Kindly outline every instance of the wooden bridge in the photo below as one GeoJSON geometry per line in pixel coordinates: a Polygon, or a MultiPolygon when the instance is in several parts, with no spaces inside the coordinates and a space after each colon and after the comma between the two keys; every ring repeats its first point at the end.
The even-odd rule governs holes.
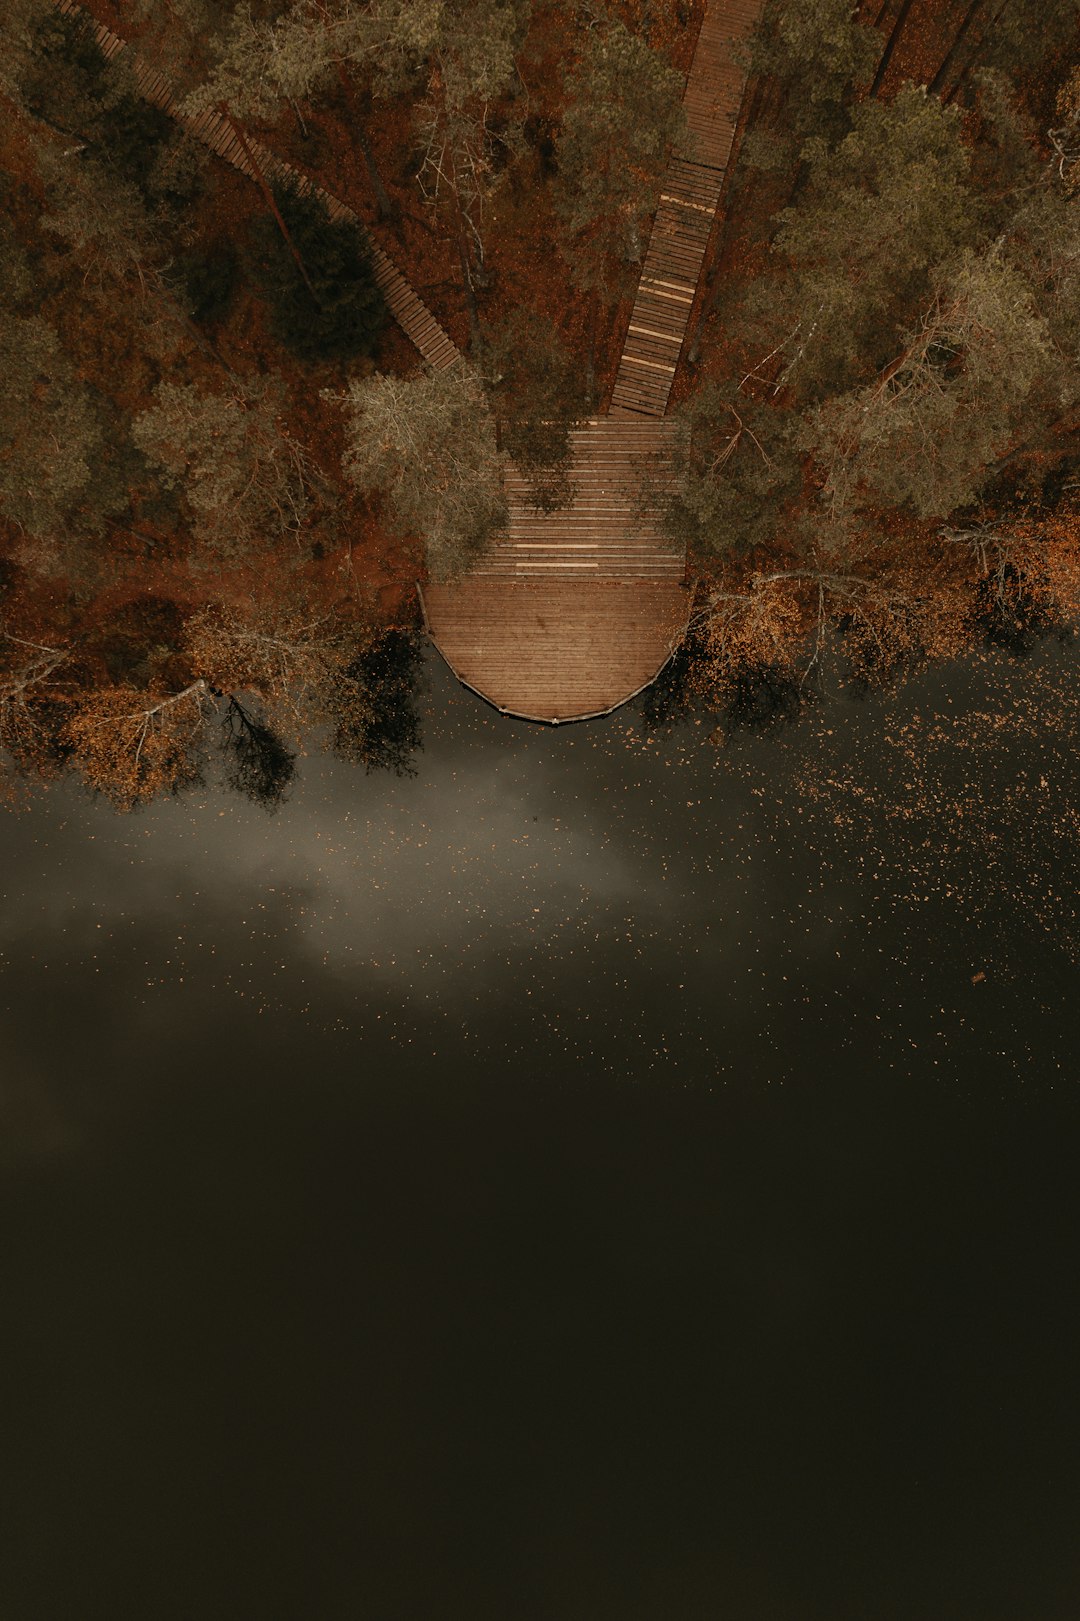
{"type": "Polygon", "coordinates": [[[94,19],[77,0],[53,0],[60,13],[83,20],[108,61],[125,52],[139,93],[183,126],[188,133],[252,179],[257,179],[248,151],[266,182],[285,181],[302,193],[319,196],[333,220],[350,219],[358,226],[370,254],[373,276],[382,293],[389,310],[428,364],[437,369],[453,365],[460,357],[459,351],[394,263],[353,210],[319,186],[292,165],[273,154],[252,136],[238,134],[235,122],[213,108],[192,119],[183,114],[166,79],[149,65],[125,40],[94,19]]]}
{"type": "Polygon", "coordinates": [[[709,0],[683,97],[689,123],[687,145],[669,164],[616,377],[609,415],[592,421],[573,436],[575,501],[568,511],[545,515],[533,509],[525,480],[512,466],[507,470],[508,532],[461,582],[420,588],[428,634],[459,679],[505,713],[551,723],[597,717],[625,703],[653,681],[684,635],[689,609],[684,557],[665,543],[657,523],[657,498],[674,480],[674,425],[665,414],[731,149],[746,77],[736,53],[760,14],[762,0],[709,0]]]}

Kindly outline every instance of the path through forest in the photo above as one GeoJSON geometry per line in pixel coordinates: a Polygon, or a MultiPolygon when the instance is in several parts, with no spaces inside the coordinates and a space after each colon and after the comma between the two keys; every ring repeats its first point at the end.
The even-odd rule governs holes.
{"type": "Polygon", "coordinates": [[[664,541],[655,516],[641,510],[642,481],[662,488],[674,479],[675,425],[665,414],[731,150],[747,75],[739,53],[762,9],[763,0],[709,0],[683,95],[689,126],[687,146],[669,164],[614,385],[610,413],[585,424],[573,437],[575,498],[569,509],[547,515],[535,510],[526,480],[512,468],[507,472],[508,532],[464,579],[452,585],[428,585],[420,591],[427,629],[457,677],[505,713],[550,722],[593,717],[623,704],[655,678],[684,634],[690,603],[683,581],[686,560],[664,541]]]}
{"type": "Polygon", "coordinates": [[[350,219],[359,227],[371,255],[373,275],[391,313],[427,363],[437,369],[447,368],[460,358],[460,352],[384,249],[375,242],[370,231],[348,206],[319,186],[292,165],[273,154],[251,135],[238,136],[236,123],[212,108],[193,120],[183,115],[164,76],[157,72],[126,41],[93,18],[77,0],[53,0],[61,14],[83,18],[108,61],[126,52],[135,82],[140,94],[182,125],[194,137],[252,179],[258,178],[248,154],[252,156],[266,182],[286,181],[302,193],[319,196],[332,220],[350,219]]]}

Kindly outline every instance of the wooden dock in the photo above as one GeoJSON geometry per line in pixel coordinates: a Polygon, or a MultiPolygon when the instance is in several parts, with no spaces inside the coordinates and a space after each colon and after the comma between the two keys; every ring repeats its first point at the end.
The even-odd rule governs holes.
{"type": "Polygon", "coordinates": [[[602,716],[648,685],[669,658],[684,631],[687,611],[683,557],[661,536],[655,504],[673,480],[674,423],[669,422],[621,422],[605,416],[591,421],[572,434],[574,502],[569,509],[545,515],[533,505],[526,480],[511,465],[506,476],[510,521],[507,533],[461,583],[422,586],[420,593],[427,629],[455,675],[506,714],[549,723],[602,716]]]}
{"type": "MultiPolygon", "coordinates": [[[[245,133],[244,141],[267,182],[289,182],[302,193],[319,196],[333,220],[350,219],[360,228],[370,254],[373,275],[390,312],[430,366],[440,370],[460,360],[460,352],[384,249],[373,238],[370,231],[351,209],[284,160],[269,152],[262,143],[245,133]]],[[[139,93],[183,126],[192,136],[253,180],[256,174],[231,121],[213,108],[192,119],[182,114],[167,81],[119,36],[95,20],[77,0],[52,0],[62,14],[82,18],[108,61],[126,51],[139,93]]]]}
{"type": "Polygon", "coordinates": [[[452,585],[427,585],[420,593],[429,634],[458,678],[506,714],[553,723],[605,715],[651,684],[683,637],[689,612],[684,556],[665,543],[657,519],[654,497],[674,480],[674,424],[665,414],[730,153],[746,76],[733,51],[747,37],[761,9],[761,0],[709,0],[687,82],[688,144],[669,164],[607,416],[588,423],[573,436],[575,501],[568,511],[544,516],[530,505],[526,482],[512,466],[506,472],[509,530],[464,580],[452,585]],[[651,507],[641,499],[648,488],[654,493],[651,507]]]}
{"type": "Polygon", "coordinates": [[[420,592],[428,632],[456,677],[506,715],[552,724],[599,717],[620,706],[651,683],[683,637],[687,615],[686,593],[678,582],[643,579],[610,579],[597,574],[587,580],[562,576],[552,579],[471,577],[457,586],[425,585],[420,592]]]}

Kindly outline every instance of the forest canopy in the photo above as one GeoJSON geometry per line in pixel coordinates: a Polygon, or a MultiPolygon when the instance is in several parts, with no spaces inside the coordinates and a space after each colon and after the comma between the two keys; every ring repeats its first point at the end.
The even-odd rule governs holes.
{"type": "MultiPolygon", "coordinates": [[[[370,768],[407,769],[418,735],[415,580],[460,576],[507,523],[502,468],[513,458],[543,511],[571,499],[570,430],[606,404],[667,161],[686,136],[681,94],[703,0],[319,0],[138,0],[119,15],[103,0],[65,14],[50,0],[10,0],[0,24],[0,360],[0,740],[10,789],[69,769],[125,807],[200,782],[212,760],[235,790],[272,809],[289,790],[297,751],[316,739],[370,768]],[[382,253],[402,269],[463,357],[442,370],[421,364],[388,307],[382,253]],[[90,24],[120,27],[131,48],[106,59],[90,24]],[[231,161],[197,134],[214,120],[231,161]]],[[[696,586],[690,636],[667,687],[729,719],[793,711],[827,678],[872,683],[992,639],[1018,652],[1075,624],[1080,593],[1080,0],[767,0],[754,35],[736,144],[672,396],[684,452],[663,521],[696,586]]]]}

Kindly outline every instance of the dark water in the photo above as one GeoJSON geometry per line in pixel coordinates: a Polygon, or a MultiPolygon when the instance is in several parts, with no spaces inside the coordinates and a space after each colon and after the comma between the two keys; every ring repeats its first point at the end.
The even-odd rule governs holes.
{"type": "Polygon", "coordinates": [[[0,1616],[9,1621],[841,1621],[1074,1621],[1080,1611],[1077,1075],[1075,658],[1053,650],[1020,667],[992,663],[919,683],[893,705],[840,703],[787,735],[711,748],[702,727],[651,740],[632,715],[554,733],[502,721],[431,669],[425,749],[415,781],[387,781],[310,760],[294,798],[275,819],[211,791],[125,820],[65,789],[4,826],[2,949],[0,1616]]]}

